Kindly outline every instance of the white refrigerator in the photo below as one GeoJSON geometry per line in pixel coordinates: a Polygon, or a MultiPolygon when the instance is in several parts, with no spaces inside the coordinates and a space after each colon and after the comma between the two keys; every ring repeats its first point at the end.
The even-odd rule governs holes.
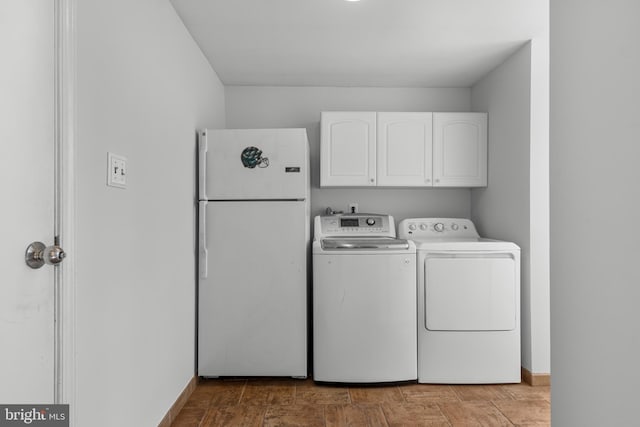
{"type": "Polygon", "coordinates": [[[215,130],[199,130],[199,186],[198,233],[199,237],[198,324],[198,375],[204,377],[237,376],[278,376],[307,377],[307,264],[310,233],[309,218],[309,157],[306,129],[267,129],[215,130]]]}

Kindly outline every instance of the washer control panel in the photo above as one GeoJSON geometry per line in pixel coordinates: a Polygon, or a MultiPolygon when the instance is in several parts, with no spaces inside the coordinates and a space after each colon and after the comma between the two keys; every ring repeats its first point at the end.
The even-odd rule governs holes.
{"type": "Polygon", "coordinates": [[[395,227],[393,217],[385,214],[373,214],[360,213],[356,214],[343,214],[320,216],[315,217],[314,224],[314,233],[316,239],[327,237],[350,236],[395,237],[395,227]]]}
{"type": "Polygon", "coordinates": [[[409,218],[401,221],[398,226],[398,237],[403,239],[420,238],[478,238],[479,236],[472,221],[468,219],[452,218],[409,218]]]}

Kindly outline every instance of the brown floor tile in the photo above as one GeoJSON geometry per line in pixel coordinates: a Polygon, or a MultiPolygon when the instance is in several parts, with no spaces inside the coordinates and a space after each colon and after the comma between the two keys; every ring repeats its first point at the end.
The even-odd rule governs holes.
{"type": "Polygon", "coordinates": [[[182,408],[205,408],[205,409],[209,407],[212,399],[212,391],[208,390],[205,390],[201,388],[197,388],[191,395],[187,400],[182,408]]]}
{"type": "Polygon", "coordinates": [[[344,425],[397,426],[506,425],[549,425],[550,415],[550,387],[532,387],[526,384],[490,385],[456,385],[406,384],[380,387],[359,385],[353,386],[316,384],[313,380],[271,379],[237,380],[206,380],[200,382],[173,423],[175,427],[198,426],[294,426],[298,425],[337,426],[344,425]]]}
{"type": "Polygon", "coordinates": [[[218,407],[211,407],[201,425],[202,427],[227,426],[237,426],[248,427],[253,426],[258,427],[262,426],[267,407],[265,406],[241,406],[218,407]]]}
{"type": "Polygon", "coordinates": [[[436,404],[432,403],[426,404],[381,404],[388,425],[392,427],[397,426],[445,426],[449,427],[449,423],[436,404]]]}
{"type": "Polygon", "coordinates": [[[207,410],[206,408],[192,407],[190,408],[183,408],[178,415],[171,425],[173,427],[194,427],[199,426],[203,418],[205,417],[207,410]]]}
{"type": "Polygon", "coordinates": [[[421,384],[413,384],[411,385],[402,386],[400,389],[405,399],[409,403],[423,403],[456,402],[460,400],[456,393],[453,390],[451,386],[445,385],[421,384]]]}
{"type": "Polygon", "coordinates": [[[381,387],[349,387],[350,398],[353,404],[364,403],[383,403],[387,402],[394,403],[403,403],[404,399],[399,387],[395,386],[385,386],[381,387]]]}
{"type": "Polygon", "coordinates": [[[316,405],[343,404],[351,404],[349,390],[346,386],[320,385],[315,384],[312,382],[305,382],[302,384],[296,385],[296,391],[295,404],[312,404],[316,405]]]}
{"type": "Polygon", "coordinates": [[[205,380],[199,384],[194,394],[197,392],[203,393],[203,395],[208,393],[211,397],[209,404],[211,406],[228,406],[237,405],[239,402],[246,384],[246,380],[237,381],[235,380],[205,380]]]}
{"type": "Polygon", "coordinates": [[[545,400],[550,402],[550,386],[531,386],[525,383],[517,384],[504,385],[500,386],[515,399],[518,400],[545,400]]]}
{"type": "Polygon", "coordinates": [[[223,387],[227,388],[231,388],[244,387],[247,381],[246,379],[240,379],[227,378],[223,379],[200,379],[197,385],[196,389],[206,389],[211,387],[216,388],[223,387]]]}
{"type": "Polygon", "coordinates": [[[294,403],[296,387],[296,382],[291,380],[275,380],[271,381],[249,380],[246,385],[240,401],[240,405],[290,405],[294,403]]]}
{"type": "Polygon", "coordinates": [[[287,426],[324,427],[324,405],[272,405],[267,407],[264,419],[263,426],[267,427],[274,426],[287,426]]]}
{"type": "Polygon", "coordinates": [[[515,400],[513,401],[504,401],[494,402],[498,409],[512,422],[516,425],[521,425],[534,426],[532,425],[546,426],[550,425],[550,403],[544,400],[515,400]]]}
{"type": "Polygon", "coordinates": [[[328,405],[325,410],[325,427],[354,426],[362,426],[381,427],[388,426],[384,413],[380,405],[374,404],[356,404],[352,405],[328,405]]]}
{"type": "Polygon", "coordinates": [[[491,402],[479,401],[473,401],[471,402],[443,403],[438,405],[453,427],[460,426],[512,426],[512,424],[491,402]]]}
{"type": "Polygon", "coordinates": [[[504,389],[498,385],[456,385],[451,387],[462,401],[473,401],[478,400],[483,401],[506,400],[513,400],[513,397],[504,389]]]}

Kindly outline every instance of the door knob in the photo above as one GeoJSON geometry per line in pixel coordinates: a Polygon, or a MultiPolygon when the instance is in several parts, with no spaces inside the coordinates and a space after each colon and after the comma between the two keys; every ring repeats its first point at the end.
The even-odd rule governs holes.
{"type": "Polygon", "coordinates": [[[25,261],[28,266],[33,269],[39,269],[45,264],[56,265],[63,261],[66,256],[66,254],[62,248],[56,245],[46,247],[42,242],[32,242],[27,248],[25,255],[25,261]]]}

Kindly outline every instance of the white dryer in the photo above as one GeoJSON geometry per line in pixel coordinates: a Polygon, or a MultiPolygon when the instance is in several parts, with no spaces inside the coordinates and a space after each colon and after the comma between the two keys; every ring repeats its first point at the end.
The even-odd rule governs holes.
{"type": "Polygon", "coordinates": [[[411,380],[417,379],[416,302],[416,266],[415,245],[410,241],[396,239],[393,216],[377,214],[348,214],[315,217],[313,251],[313,377],[315,381],[357,383],[370,383],[411,380]]]}
{"type": "Polygon", "coordinates": [[[418,383],[519,383],[521,379],[520,338],[520,248],[514,243],[481,238],[470,220],[445,218],[414,218],[400,221],[398,237],[415,241],[417,251],[418,315],[418,383]]]}

